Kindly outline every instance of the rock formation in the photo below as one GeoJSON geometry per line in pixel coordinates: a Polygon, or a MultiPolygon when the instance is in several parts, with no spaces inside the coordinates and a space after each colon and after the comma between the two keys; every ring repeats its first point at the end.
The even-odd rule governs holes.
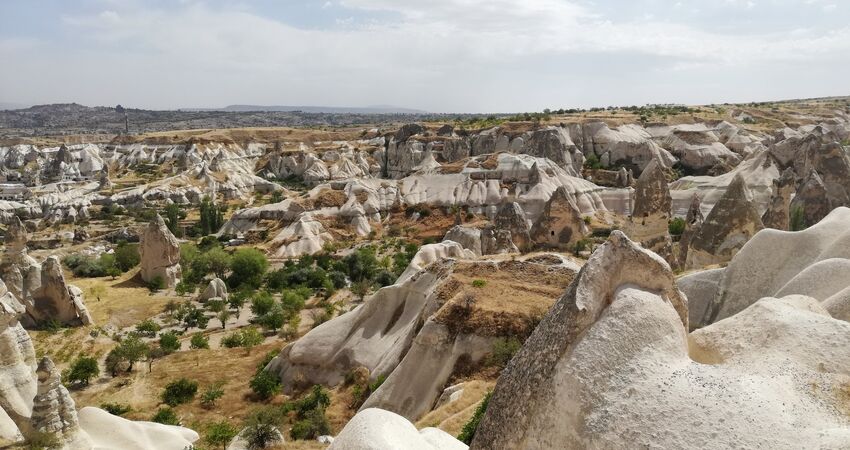
{"type": "MultiPolygon", "coordinates": [[[[285,390],[315,384],[338,385],[352,369],[365,368],[373,380],[383,375],[387,379],[364,403],[363,408],[375,407],[392,411],[413,420],[429,411],[438,399],[460,359],[472,365],[488,355],[495,339],[501,336],[526,336],[535,316],[542,315],[577,270],[577,266],[560,256],[519,258],[515,260],[473,261],[445,258],[445,249],[461,248],[456,242],[425,245],[396,284],[380,289],[366,302],[353,310],[315,328],[293,344],[287,345],[266,369],[280,375],[285,390]],[[473,276],[486,282],[487,291],[480,291],[470,283],[473,276]]],[[[468,259],[472,253],[465,250],[468,259]]]]}
{"type": "Polygon", "coordinates": [[[762,222],[766,228],[772,228],[780,230],[789,230],[790,222],[789,224],[791,209],[791,198],[796,189],[796,176],[792,168],[787,168],[779,179],[774,180],[773,195],[767,209],[762,217],[762,222]]]}
{"type": "Polygon", "coordinates": [[[495,219],[494,223],[496,230],[506,230],[510,232],[511,241],[521,251],[526,251],[531,247],[532,243],[528,221],[522,208],[517,202],[510,202],[504,204],[499,210],[495,219]]]}
{"type": "Polygon", "coordinates": [[[686,267],[687,256],[691,241],[701,228],[704,221],[704,217],[701,210],[701,202],[698,194],[693,194],[685,219],[685,227],[679,240],[679,245],[677,258],[678,268],[686,267]]]}
{"type": "Polygon", "coordinates": [[[430,427],[417,430],[415,426],[404,418],[391,412],[375,408],[369,408],[358,413],[350,420],[328,448],[330,450],[400,449],[421,450],[467,450],[467,446],[450,435],[439,429],[430,427]]]}
{"type": "Polygon", "coordinates": [[[850,220],[850,209],[842,207],[834,210],[819,223],[803,231],[791,233],[768,229],[763,230],[756,234],[742,251],[735,255],[718,280],[716,291],[711,295],[702,294],[697,298],[690,298],[690,308],[696,312],[692,316],[696,321],[696,326],[704,326],[731,316],[743,310],[762,297],[780,297],[793,294],[800,294],[815,298],[836,318],[850,321],[850,228],[846,227],[850,220]]]}
{"type": "Polygon", "coordinates": [[[224,281],[217,277],[212,279],[204,290],[200,295],[198,299],[201,302],[205,302],[212,299],[228,300],[228,293],[226,285],[224,281]]]}
{"type": "Polygon", "coordinates": [[[500,376],[470,449],[632,448],[679,448],[802,447],[841,448],[850,438],[841,391],[850,373],[850,347],[834,344],[850,340],[850,325],[832,317],[811,297],[764,298],[738,315],[692,333],[687,334],[687,300],[679,293],[668,265],[662,259],[630,242],[623,234],[617,232],[593,254],[563,297],[553,307],[500,376]]]}
{"type": "Polygon", "coordinates": [[[67,284],[62,271],[61,263],[56,256],[50,256],[41,265],[27,254],[26,244],[28,239],[26,229],[19,219],[15,218],[7,228],[5,240],[6,250],[0,263],[0,276],[12,294],[23,301],[26,308],[26,314],[22,320],[28,327],[47,320],[55,320],[67,325],[84,325],[92,323],[92,319],[84,304],[82,291],[75,286],[67,284]]]}
{"type": "Polygon", "coordinates": [[[140,274],[143,281],[150,283],[157,279],[161,279],[165,287],[172,288],[179,282],[182,272],[179,262],[180,258],[180,252],[179,243],[167,227],[162,217],[157,214],[146,227],[140,238],[140,245],[141,267],[140,274]]]}
{"type": "Polygon", "coordinates": [[[626,227],[626,232],[630,238],[639,242],[645,247],[665,257],[668,261],[672,261],[672,241],[670,236],[668,223],[672,216],[672,200],[664,171],[658,161],[653,160],[646,167],[635,184],[634,210],[626,227]]]}
{"type": "Polygon", "coordinates": [[[533,226],[530,233],[531,237],[536,244],[554,248],[569,249],[578,241],[582,239],[589,233],[589,229],[572,196],[563,188],[558,188],[552,195],[546,204],[543,211],[538,220],[533,226]]]}
{"type": "Polygon", "coordinates": [[[66,442],[69,448],[90,448],[91,444],[86,436],[80,432],[75,404],[68,391],[62,384],[60,373],[53,363],[49,358],[43,357],[39,363],[36,373],[38,381],[37,393],[33,401],[31,420],[32,429],[37,432],[55,435],[61,442],[66,442]]]}
{"type": "Polygon", "coordinates": [[[740,248],[754,235],[763,228],[761,217],[752,201],[752,196],[742,176],[738,175],[733,180],[722,197],[713,208],[696,234],[690,242],[686,264],[686,268],[697,268],[729,261],[740,248]]]}
{"type": "Polygon", "coordinates": [[[812,170],[799,188],[790,206],[790,213],[794,218],[796,223],[792,224],[797,227],[805,227],[818,223],[832,211],[833,206],[823,181],[816,171],[812,170]]]}

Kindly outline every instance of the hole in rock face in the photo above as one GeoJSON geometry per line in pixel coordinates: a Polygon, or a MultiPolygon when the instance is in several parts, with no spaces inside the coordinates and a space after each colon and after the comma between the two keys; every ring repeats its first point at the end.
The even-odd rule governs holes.
{"type": "Polygon", "coordinates": [[[712,365],[717,365],[723,363],[724,359],[718,352],[713,349],[705,348],[697,344],[689,334],[688,339],[688,349],[689,357],[694,361],[701,364],[712,365]]]}

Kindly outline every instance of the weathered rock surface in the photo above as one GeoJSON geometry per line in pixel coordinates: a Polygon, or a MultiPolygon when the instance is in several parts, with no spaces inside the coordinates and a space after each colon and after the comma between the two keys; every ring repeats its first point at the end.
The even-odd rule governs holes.
{"type": "Polygon", "coordinates": [[[194,431],[180,426],[165,425],[151,422],[131,421],[108,413],[98,408],[90,407],[84,407],[78,413],[78,419],[81,427],[93,444],[91,450],[149,450],[153,449],[162,450],[184,450],[191,447],[199,439],[199,435],[194,431]]]}
{"type": "Polygon", "coordinates": [[[436,428],[426,428],[419,430],[405,418],[391,412],[375,408],[370,408],[361,411],[350,420],[328,448],[330,450],[366,450],[389,449],[422,450],[466,450],[467,446],[448,434],[436,428]]]}
{"type": "Polygon", "coordinates": [[[744,245],[750,238],[763,228],[761,217],[752,200],[752,196],[742,176],[736,176],[718,203],[714,206],[697,233],[692,238],[689,244],[686,264],[686,268],[697,268],[729,261],[744,245]]]}
{"type": "Polygon", "coordinates": [[[496,230],[505,230],[509,231],[511,240],[516,247],[521,251],[526,251],[531,247],[532,243],[528,221],[522,207],[516,202],[510,202],[503,205],[499,210],[495,219],[494,223],[496,230]]]}
{"type": "Polygon", "coordinates": [[[228,293],[226,285],[224,281],[216,277],[211,280],[199,297],[199,301],[204,302],[216,298],[224,300],[228,300],[228,293]]]}
{"type": "Polygon", "coordinates": [[[829,196],[823,181],[816,171],[812,170],[797,191],[791,203],[790,208],[791,212],[802,215],[802,226],[809,226],[818,223],[832,211],[834,206],[829,196]]]}
{"type": "Polygon", "coordinates": [[[140,273],[142,280],[149,283],[158,278],[162,280],[167,288],[172,288],[178,283],[182,275],[182,270],[179,263],[180,259],[179,243],[166,225],[161,216],[157,215],[147,226],[141,236],[140,250],[141,262],[141,268],[140,273]]]}
{"type": "Polygon", "coordinates": [[[701,210],[701,202],[699,196],[695,194],[691,197],[691,202],[685,218],[685,227],[680,237],[677,258],[678,267],[682,268],[686,266],[688,252],[691,240],[699,231],[705,219],[701,210]]]}
{"type": "Polygon", "coordinates": [[[0,263],[0,276],[14,296],[22,300],[26,308],[26,314],[23,318],[25,325],[29,326],[52,319],[67,325],[84,325],[92,323],[92,319],[84,303],[82,290],[66,282],[59,259],[55,256],[48,257],[41,265],[27,254],[26,245],[28,238],[26,229],[19,219],[15,218],[7,229],[5,244],[6,250],[0,263]]]}
{"type": "Polygon", "coordinates": [[[33,406],[31,420],[32,429],[37,432],[52,434],[62,441],[66,442],[69,448],[90,448],[91,444],[85,434],[80,432],[75,404],[68,391],[61,383],[61,376],[58,370],[49,358],[43,357],[39,363],[36,373],[38,381],[37,393],[33,401],[33,406]]]}
{"type": "Polygon", "coordinates": [[[762,222],[766,228],[772,228],[780,230],[789,230],[790,222],[791,204],[792,196],[796,190],[796,176],[792,169],[788,168],[783,172],[781,177],[774,181],[773,195],[767,209],[762,217],[762,222]]]}
{"type": "Polygon", "coordinates": [[[702,314],[696,322],[700,326],[710,324],[738,313],[759,299],[765,297],[780,297],[793,294],[805,295],[820,300],[837,319],[848,320],[846,298],[842,292],[850,285],[850,230],[847,226],[850,221],[850,209],[842,207],[834,210],[819,223],[803,231],[795,232],[786,232],[770,229],[763,230],[754,236],[731,261],[724,271],[717,291],[707,306],[692,299],[691,306],[695,315],[702,314]]]}
{"type": "Polygon", "coordinates": [[[617,233],[592,256],[564,296],[556,304],[501,375],[470,449],[630,448],[731,448],[768,446],[775,448],[817,447],[842,448],[850,437],[841,391],[850,373],[850,347],[838,344],[850,338],[850,323],[834,319],[812,298],[799,296],[762,300],[737,315],[687,335],[687,300],[678,292],[667,264],[617,233]]]}
{"type": "Polygon", "coordinates": [[[530,236],[536,244],[554,248],[567,249],[583,238],[589,233],[589,229],[573,198],[565,189],[560,188],[555,191],[547,202],[542,213],[530,231],[530,236]]]}
{"type": "Polygon", "coordinates": [[[626,234],[632,239],[639,242],[645,247],[654,251],[669,261],[673,261],[672,252],[672,241],[670,236],[668,223],[672,216],[672,200],[664,171],[658,161],[653,160],[646,167],[635,184],[634,209],[625,229],[626,234]]]}

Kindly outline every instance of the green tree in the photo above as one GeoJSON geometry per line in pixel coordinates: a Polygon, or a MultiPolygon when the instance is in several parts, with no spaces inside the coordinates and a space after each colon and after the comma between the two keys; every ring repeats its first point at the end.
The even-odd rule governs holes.
{"type": "Polygon", "coordinates": [[[264,340],[264,336],[254,327],[246,327],[241,332],[241,346],[246,348],[249,352],[255,346],[261,344],[264,340]]]}
{"type": "Polygon", "coordinates": [[[267,407],[255,411],[248,417],[243,435],[251,449],[260,449],[265,448],[276,442],[282,440],[278,427],[284,418],[278,407],[267,407]]]}
{"type": "Polygon", "coordinates": [[[235,251],[231,259],[230,264],[231,274],[229,278],[229,283],[231,287],[236,288],[244,284],[254,287],[259,287],[263,280],[263,276],[268,268],[268,261],[265,255],[259,250],[252,248],[246,248],[235,251]]]}
{"type": "Polygon", "coordinates": [[[275,333],[283,326],[286,321],[286,316],[280,304],[275,303],[270,310],[263,315],[257,318],[257,322],[264,328],[269,330],[275,333]]]}
{"type": "Polygon", "coordinates": [[[179,227],[179,221],[181,213],[179,205],[173,203],[168,205],[167,205],[164,212],[165,212],[164,222],[171,233],[178,237],[182,237],[182,233],[179,227]]]}
{"type": "Polygon", "coordinates": [[[276,303],[271,294],[266,291],[260,291],[251,299],[251,312],[256,316],[262,316],[268,313],[274,307],[276,303]]]}
{"type": "Polygon", "coordinates": [[[136,325],[135,330],[141,335],[147,337],[153,337],[160,331],[161,327],[160,325],[151,319],[146,319],[136,325]]]}
{"type": "Polygon", "coordinates": [[[79,382],[86,386],[89,385],[90,379],[99,375],[100,373],[97,360],[93,357],[79,356],[72,364],[67,376],[67,380],[72,383],[79,382]]]}
{"type": "Polygon", "coordinates": [[[159,408],[150,421],[154,422],[167,425],[179,425],[179,420],[175,412],[172,408],[168,407],[159,408]]]}
{"type": "Polygon", "coordinates": [[[238,429],[226,421],[221,421],[219,422],[215,422],[208,425],[205,434],[204,441],[208,444],[214,447],[219,447],[223,450],[226,450],[229,443],[238,433],[238,429]]]}
{"type": "Polygon", "coordinates": [[[181,346],[179,339],[176,333],[172,331],[168,331],[160,334],[159,343],[160,348],[167,354],[175,352],[179,350],[181,346]]]}
{"type": "Polygon", "coordinates": [[[279,377],[264,370],[259,370],[250,381],[249,384],[252,390],[257,397],[262,400],[267,400],[273,397],[280,392],[281,387],[279,377]]]}
{"type": "Polygon", "coordinates": [[[197,382],[189,380],[185,378],[181,378],[168,384],[167,384],[161,396],[162,401],[168,405],[173,407],[188,402],[194,398],[197,392],[198,388],[197,382]]]}
{"type": "Polygon", "coordinates": [[[209,341],[206,336],[199,332],[192,335],[190,342],[190,349],[209,349],[209,341]]]}
{"type": "Polygon", "coordinates": [[[131,269],[140,263],[141,258],[139,253],[137,244],[130,244],[125,241],[120,241],[117,246],[114,252],[116,266],[123,272],[125,272],[131,269]]]}
{"type": "Polygon", "coordinates": [[[201,405],[206,408],[209,409],[213,408],[218,400],[224,395],[223,383],[220,382],[207,386],[201,396],[201,405]]]}

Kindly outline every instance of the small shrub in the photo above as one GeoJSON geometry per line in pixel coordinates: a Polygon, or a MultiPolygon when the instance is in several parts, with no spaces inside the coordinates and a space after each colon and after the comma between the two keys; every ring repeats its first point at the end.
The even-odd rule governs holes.
{"type": "Polygon", "coordinates": [[[806,225],[805,212],[803,207],[799,205],[796,205],[791,208],[789,220],[789,225],[790,231],[800,231],[806,229],[806,225]]]}
{"type": "Polygon", "coordinates": [[[487,283],[485,280],[480,279],[476,279],[472,281],[472,286],[476,288],[481,288],[485,287],[487,283]]]}
{"type": "Polygon", "coordinates": [[[209,424],[205,433],[204,440],[206,443],[214,447],[220,447],[224,450],[233,438],[238,434],[239,430],[228,422],[226,420],[209,424]]]}
{"type": "Polygon", "coordinates": [[[592,221],[592,218],[589,216],[585,216],[584,215],[583,220],[586,225],[590,225],[592,221]]]}
{"type": "Polygon", "coordinates": [[[162,350],[164,354],[169,354],[175,352],[179,350],[181,346],[178,336],[175,332],[171,331],[160,334],[159,345],[162,350]]]}
{"type": "Polygon", "coordinates": [[[165,280],[161,276],[157,276],[149,281],[147,286],[150,292],[156,292],[162,290],[166,287],[165,280]]]}
{"type": "Polygon", "coordinates": [[[167,425],[179,425],[179,420],[176,413],[172,408],[168,407],[159,408],[150,421],[154,422],[167,425]]]}
{"type": "Polygon", "coordinates": [[[686,223],[684,219],[680,217],[676,217],[670,221],[668,226],[668,230],[671,235],[676,236],[680,235],[684,232],[686,223]]]}
{"type": "Polygon", "coordinates": [[[191,336],[190,342],[190,349],[209,349],[209,341],[207,337],[201,333],[196,333],[191,336]]]}
{"type": "Polygon", "coordinates": [[[489,359],[490,364],[495,366],[504,367],[520,349],[522,345],[518,339],[514,337],[509,337],[507,338],[499,338],[494,341],[489,359]]]}
{"type": "Polygon", "coordinates": [[[216,383],[211,385],[207,386],[203,393],[202,393],[200,402],[203,407],[210,409],[214,407],[216,403],[224,394],[223,383],[216,383]]]}
{"type": "Polygon", "coordinates": [[[136,331],[141,335],[147,337],[153,337],[161,330],[161,326],[157,323],[151,319],[147,319],[136,325],[136,331]]]}
{"type": "Polygon", "coordinates": [[[323,409],[314,409],[304,413],[304,418],[295,422],[290,431],[291,438],[297,440],[313,440],[322,435],[326,435],[330,433],[330,426],[323,409]]]}
{"type": "Polygon", "coordinates": [[[251,449],[260,449],[265,448],[276,442],[280,441],[282,437],[279,432],[278,427],[283,419],[282,413],[279,408],[273,407],[267,407],[255,411],[250,415],[246,422],[247,426],[242,434],[251,449]]]}
{"type": "Polygon", "coordinates": [[[117,403],[104,403],[100,405],[100,408],[109,413],[118,416],[122,416],[132,410],[132,409],[129,405],[117,403]]]}
{"type": "Polygon", "coordinates": [[[242,343],[241,333],[236,332],[224,337],[221,341],[221,345],[226,348],[232,348],[241,347],[242,343]]]}
{"type": "Polygon", "coordinates": [[[161,397],[162,401],[171,407],[191,401],[196,395],[198,388],[197,382],[191,381],[185,378],[181,378],[166,385],[161,397]]]}
{"type": "Polygon", "coordinates": [[[458,436],[458,440],[459,440],[467,445],[470,445],[473,439],[481,418],[486,411],[492,392],[488,391],[484,398],[475,411],[473,415],[467,423],[463,427],[460,434],[458,436]]]}
{"type": "Polygon", "coordinates": [[[30,434],[26,442],[26,447],[30,450],[49,450],[62,448],[62,443],[60,440],[58,435],[54,433],[36,431],[30,434]]]}
{"type": "Polygon", "coordinates": [[[280,392],[281,387],[279,378],[275,375],[265,370],[259,370],[250,381],[249,384],[252,390],[257,397],[262,400],[267,400],[273,397],[280,392]]]}

